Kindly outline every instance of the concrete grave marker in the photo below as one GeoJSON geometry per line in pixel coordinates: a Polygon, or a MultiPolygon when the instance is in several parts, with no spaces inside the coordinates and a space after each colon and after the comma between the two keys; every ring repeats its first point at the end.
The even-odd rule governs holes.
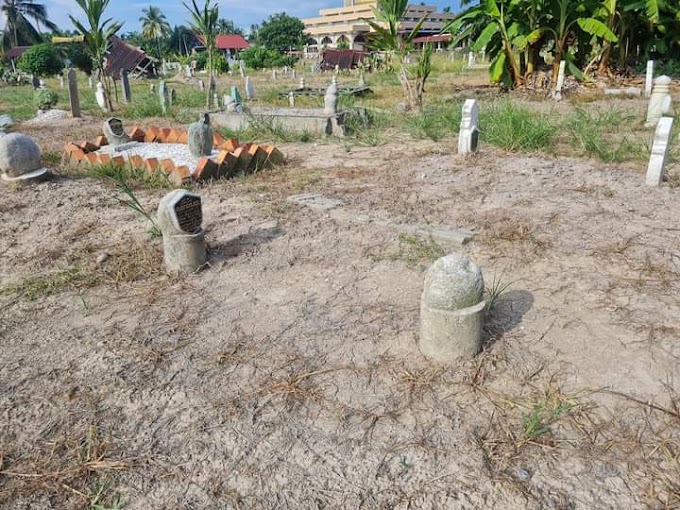
{"type": "Polygon", "coordinates": [[[159,225],[163,235],[164,257],[165,268],[169,272],[194,272],[201,268],[207,261],[204,234],[202,227],[202,209],[200,196],[184,190],[174,190],[162,198],[159,204],[157,215],[159,225]]]}
{"type": "Polygon", "coordinates": [[[65,87],[65,83],[64,78],[61,74],[59,77],[60,88],[64,89],[63,88],[65,87]]]}
{"type": "Polygon", "coordinates": [[[647,185],[656,187],[660,186],[664,175],[664,169],[670,143],[671,134],[673,123],[673,118],[669,117],[662,117],[658,122],[655,133],[645,181],[647,185]]]}
{"type": "Polygon", "coordinates": [[[201,79],[199,79],[198,83],[201,91],[205,91],[205,82],[201,79]]]}
{"type": "Polygon", "coordinates": [[[128,74],[128,71],[125,69],[121,69],[120,72],[121,84],[123,99],[124,103],[129,103],[131,100],[131,92],[128,74]]]}
{"type": "Polygon", "coordinates": [[[75,70],[70,68],[67,75],[68,79],[68,85],[70,104],[72,116],[75,118],[81,117],[81,113],[79,101],[78,88],[77,79],[75,70]]]}
{"type": "Polygon", "coordinates": [[[669,90],[671,81],[671,78],[665,75],[662,75],[654,80],[654,84],[649,102],[645,127],[651,127],[655,126],[664,113],[668,113],[670,111],[671,103],[671,98],[669,90]]]}
{"type": "Polygon", "coordinates": [[[468,67],[470,67],[470,68],[474,66],[475,60],[474,55],[472,51],[471,50],[468,54],[468,67]]]}
{"type": "Polygon", "coordinates": [[[469,358],[474,356],[481,350],[484,315],[486,303],[483,299],[484,283],[481,269],[466,255],[454,253],[437,260],[426,273],[421,301],[419,350],[428,358],[439,363],[448,363],[460,358],[469,358]]]}
{"type": "Polygon", "coordinates": [[[560,101],[562,98],[562,89],[564,84],[565,76],[566,61],[562,60],[559,66],[559,70],[555,90],[553,91],[552,96],[555,100],[560,101]]]}
{"type": "Polygon", "coordinates": [[[156,91],[156,86],[153,82],[151,85],[150,83],[150,93],[154,94],[156,91]]]}
{"type": "Polygon", "coordinates": [[[0,138],[0,164],[1,178],[3,182],[14,184],[20,184],[27,183],[42,179],[50,175],[47,169],[42,167],[40,150],[38,146],[32,138],[26,135],[19,133],[10,133],[0,138]]]}
{"type": "Polygon", "coordinates": [[[111,117],[104,122],[103,127],[103,132],[110,146],[117,146],[130,142],[130,137],[125,132],[121,119],[113,117],[111,117]]]}
{"type": "Polygon", "coordinates": [[[650,97],[652,92],[653,81],[654,61],[652,60],[648,60],[646,68],[645,87],[644,92],[646,97],[650,97]]]}
{"type": "Polygon", "coordinates": [[[294,80],[296,77],[296,69],[292,69],[291,74],[291,76],[294,80]]]}
{"type": "Polygon", "coordinates": [[[159,82],[159,86],[158,90],[160,103],[162,111],[164,115],[167,113],[168,101],[168,92],[166,83],[163,79],[159,82]]]}
{"type": "Polygon", "coordinates": [[[188,130],[188,146],[191,154],[197,157],[206,156],[210,156],[212,153],[214,141],[213,140],[213,131],[210,125],[210,118],[208,113],[204,113],[201,117],[200,121],[189,125],[188,130]]]}
{"type": "Polygon", "coordinates": [[[306,88],[305,80],[304,77],[301,77],[299,83],[299,87],[297,87],[301,90],[306,88]]]}
{"type": "Polygon", "coordinates": [[[290,107],[294,107],[295,105],[295,95],[293,91],[290,91],[288,97],[289,101],[289,105],[290,107]]]}
{"type": "Polygon", "coordinates": [[[107,102],[106,93],[101,82],[98,82],[96,89],[95,96],[97,103],[103,112],[109,112],[108,104],[107,102]]]}
{"type": "Polygon", "coordinates": [[[272,80],[275,81],[277,80],[277,71],[278,70],[274,69],[272,71],[272,80]]]}
{"type": "Polygon", "coordinates": [[[252,80],[250,76],[247,76],[245,80],[245,87],[246,99],[250,100],[254,99],[255,95],[255,91],[254,86],[252,80]]]}
{"type": "Polygon", "coordinates": [[[88,84],[90,88],[93,88],[94,86],[93,80],[91,76],[89,77],[88,78],[88,84]]]}
{"type": "Polygon", "coordinates": [[[467,99],[464,104],[462,111],[462,117],[460,127],[458,146],[458,154],[467,154],[477,152],[479,134],[478,125],[478,107],[475,99],[467,99]]]}
{"type": "Polygon", "coordinates": [[[324,114],[329,115],[337,115],[338,89],[336,83],[331,83],[331,84],[326,91],[324,98],[324,114]]]}

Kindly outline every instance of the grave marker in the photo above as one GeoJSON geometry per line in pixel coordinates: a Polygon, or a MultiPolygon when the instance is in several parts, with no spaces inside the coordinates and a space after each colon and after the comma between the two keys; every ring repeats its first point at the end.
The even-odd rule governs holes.
{"type": "Polygon", "coordinates": [[[645,84],[645,97],[650,97],[652,92],[653,81],[654,61],[650,59],[647,63],[646,71],[645,84]]]}
{"type": "Polygon", "coordinates": [[[167,113],[168,93],[166,84],[164,80],[159,81],[159,86],[158,90],[160,103],[162,109],[162,113],[165,115],[167,113]]]}
{"type": "Polygon", "coordinates": [[[128,74],[128,72],[125,68],[120,70],[121,85],[123,97],[123,101],[128,104],[131,100],[131,92],[128,74]]]}
{"type": "Polygon", "coordinates": [[[671,78],[665,75],[662,75],[654,80],[654,84],[649,102],[645,127],[651,127],[655,126],[664,113],[668,113],[670,111],[671,101],[669,90],[671,78]]]}
{"type": "Polygon", "coordinates": [[[649,162],[646,177],[645,183],[650,186],[660,187],[664,174],[664,168],[668,151],[673,123],[673,118],[669,117],[662,117],[658,122],[655,133],[649,162]]]}
{"type": "Polygon", "coordinates": [[[103,122],[103,132],[110,146],[117,146],[130,142],[130,138],[126,133],[123,127],[122,120],[118,118],[112,117],[103,122]]]}
{"type": "Polygon", "coordinates": [[[75,70],[72,67],[68,72],[67,76],[68,80],[68,85],[70,104],[72,116],[76,118],[80,117],[81,115],[79,100],[78,91],[77,79],[75,70]]]}
{"type": "Polygon", "coordinates": [[[562,89],[564,84],[565,76],[566,60],[562,60],[559,66],[559,70],[555,89],[553,92],[552,97],[559,102],[562,98],[562,89]]]}
{"type": "Polygon", "coordinates": [[[459,135],[458,150],[458,154],[467,154],[477,152],[479,134],[478,125],[478,107],[475,99],[467,99],[464,104],[462,111],[462,116],[459,135]]]}
{"type": "Polygon", "coordinates": [[[201,197],[185,190],[174,190],[162,198],[159,204],[157,215],[159,225],[163,235],[164,257],[165,269],[170,272],[195,272],[205,264],[207,258],[202,223],[201,197]]]}
{"type": "Polygon", "coordinates": [[[254,85],[250,76],[247,76],[245,80],[245,89],[246,97],[249,101],[250,100],[254,99],[255,95],[254,85]]]}

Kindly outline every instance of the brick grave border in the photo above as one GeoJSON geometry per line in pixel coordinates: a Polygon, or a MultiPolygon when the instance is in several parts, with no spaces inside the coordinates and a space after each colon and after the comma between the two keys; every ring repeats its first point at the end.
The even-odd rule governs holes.
{"type": "MultiPolygon", "coordinates": [[[[96,154],[97,150],[109,143],[104,135],[98,136],[94,142],[84,141],[78,143],[72,142],[65,145],[64,158],[75,166],[82,165],[101,165],[112,164],[122,166],[128,164],[135,168],[144,169],[151,175],[160,172],[167,176],[174,185],[179,186],[191,181],[200,181],[233,176],[240,172],[247,172],[269,167],[283,163],[285,156],[273,145],[260,145],[249,143],[240,144],[237,138],[224,139],[220,134],[213,133],[213,147],[219,151],[218,155],[212,158],[204,157],[200,158],[193,173],[188,166],[175,166],[172,159],[143,158],[138,155],[132,155],[127,161],[122,155],[112,156],[107,153],[96,154]]],[[[173,143],[188,144],[187,130],[182,129],[160,128],[152,126],[145,131],[135,125],[128,133],[132,141],[152,143],[173,143]]]]}

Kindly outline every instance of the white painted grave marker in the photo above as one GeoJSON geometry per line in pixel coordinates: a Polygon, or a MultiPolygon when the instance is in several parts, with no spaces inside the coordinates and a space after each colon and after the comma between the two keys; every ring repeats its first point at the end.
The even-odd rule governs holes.
{"type": "Polygon", "coordinates": [[[673,122],[673,118],[669,117],[662,117],[658,122],[655,133],[650,160],[648,166],[645,183],[650,186],[659,187],[663,179],[665,162],[667,155],[673,122]]]}
{"type": "Polygon", "coordinates": [[[565,76],[566,61],[562,60],[559,66],[559,70],[555,89],[553,92],[553,98],[559,102],[562,98],[562,89],[564,84],[565,76]]]}
{"type": "Polygon", "coordinates": [[[654,80],[654,85],[649,102],[645,127],[654,127],[658,122],[664,113],[670,112],[671,98],[669,91],[671,80],[668,76],[662,75],[654,80]]]}
{"type": "Polygon", "coordinates": [[[644,93],[645,91],[645,97],[650,97],[652,92],[653,79],[654,63],[653,59],[647,62],[646,72],[645,87],[644,93]]]}
{"type": "Polygon", "coordinates": [[[476,99],[467,99],[464,104],[462,112],[462,118],[460,126],[458,149],[458,154],[467,154],[477,152],[479,134],[478,125],[478,109],[476,99]]]}

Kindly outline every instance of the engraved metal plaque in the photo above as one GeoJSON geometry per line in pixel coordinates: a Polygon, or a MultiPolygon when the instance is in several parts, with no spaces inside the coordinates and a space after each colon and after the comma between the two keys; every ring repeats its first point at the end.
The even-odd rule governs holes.
{"type": "Polygon", "coordinates": [[[201,197],[194,195],[185,195],[176,202],[174,209],[178,224],[181,230],[189,234],[196,234],[201,230],[202,218],[201,197]]]}
{"type": "Polygon", "coordinates": [[[110,118],[107,122],[113,134],[117,135],[118,136],[123,136],[126,134],[125,133],[121,119],[115,118],[110,118]]]}

